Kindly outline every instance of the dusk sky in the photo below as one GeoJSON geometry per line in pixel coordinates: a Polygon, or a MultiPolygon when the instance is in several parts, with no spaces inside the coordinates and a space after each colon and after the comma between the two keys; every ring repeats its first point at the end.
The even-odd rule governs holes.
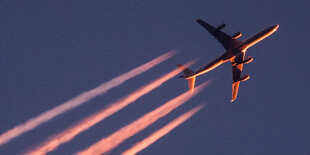
{"type": "MultiPolygon", "coordinates": [[[[176,54],[152,67],[144,70],[120,83],[104,88],[108,92],[103,91],[72,109],[54,117],[0,145],[0,155],[23,154],[37,147],[50,137],[59,133],[78,123],[138,89],[165,75],[168,81],[162,81],[162,85],[151,91],[141,95],[141,97],[80,133],[73,139],[62,144],[47,154],[54,155],[65,155],[74,154],[84,150],[147,114],[151,120],[164,113],[157,114],[151,112],[171,100],[187,91],[187,81],[177,78],[180,74],[168,73],[175,69],[177,64],[184,64],[197,58],[197,62],[190,67],[194,71],[226,51],[217,40],[195,21],[199,18],[215,26],[225,23],[224,32],[231,35],[239,31],[244,35],[238,39],[243,40],[271,25],[280,24],[278,31],[247,50],[246,56],[252,56],[254,61],[244,66],[243,73],[252,76],[248,81],[241,83],[237,100],[231,104],[232,71],[230,63],[226,63],[208,73],[198,77],[196,81],[196,86],[207,82],[207,86],[191,98],[185,96],[182,101],[188,100],[155,121],[145,121],[150,124],[125,140],[108,152],[113,155],[122,153],[180,116],[187,114],[188,119],[139,153],[145,155],[273,155],[277,154],[286,155],[310,155],[310,71],[309,66],[310,50],[310,19],[309,2],[305,0],[237,0],[233,1],[223,0],[196,0],[188,1],[182,0],[168,1],[160,0],[128,1],[108,0],[32,1],[1,0],[0,5],[0,84],[0,142],[3,135],[15,127],[28,121],[51,109],[70,101],[82,93],[93,89],[170,51],[175,51],[176,54]],[[200,111],[201,104],[205,105],[200,111]]],[[[132,129],[138,130],[138,126],[132,129]]]]}

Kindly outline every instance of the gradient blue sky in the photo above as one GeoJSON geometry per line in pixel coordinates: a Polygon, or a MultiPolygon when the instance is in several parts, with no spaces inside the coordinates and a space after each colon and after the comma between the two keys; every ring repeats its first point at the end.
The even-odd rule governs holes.
{"type": "MultiPolygon", "coordinates": [[[[199,61],[190,68],[196,69],[224,52],[224,48],[206,31],[194,21],[200,18],[216,26],[225,22],[227,27],[222,30],[230,35],[238,31],[243,33],[242,40],[271,25],[281,24],[277,32],[248,50],[247,56],[251,55],[255,59],[252,63],[245,65],[243,73],[249,74],[252,78],[241,85],[238,98],[233,104],[229,103],[231,96],[231,68],[228,63],[197,79],[198,84],[212,78],[213,82],[200,94],[167,116],[127,141],[111,152],[111,154],[118,154],[194,106],[204,101],[209,104],[196,115],[164,137],[140,153],[149,155],[168,154],[226,155],[309,154],[310,150],[309,132],[310,112],[309,96],[310,72],[308,60],[310,56],[309,2],[305,0],[290,1],[286,0],[258,0],[254,1],[242,0],[229,1],[225,0],[195,0],[191,1],[179,0],[172,1],[156,0],[107,1],[103,0],[82,1],[78,0],[64,1],[27,1],[1,0],[0,5],[0,71],[0,134],[16,125],[64,102],[79,94],[134,68],[158,56],[175,48],[181,49],[178,55],[145,73],[112,90],[107,94],[97,98],[78,108],[64,114],[0,147],[0,154],[17,154],[29,147],[42,141],[49,136],[64,129],[73,123],[103,107],[174,68],[177,63],[184,63],[197,57],[199,61]]],[[[88,146],[157,107],[186,90],[187,86],[185,80],[174,78],[160,87],[106,120],[100,123],[50,154],[64,155],[71,154],[88,146]]]]}

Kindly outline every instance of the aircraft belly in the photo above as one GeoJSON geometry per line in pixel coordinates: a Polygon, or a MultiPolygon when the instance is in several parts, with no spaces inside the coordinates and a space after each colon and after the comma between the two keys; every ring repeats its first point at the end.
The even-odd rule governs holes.
{"type": "Polygon", "coordinates": [[[226,62],[225,58],[224,60],[223,57],[220,57],[212,61],[208,64],[202,68],[197,71],[194,75],[194,76],[198,76],[208,72],[212,70],[225,62],[226,62]]]}
{"type": "Polygon", "coordinates": [[[240,46],[237,48],[232,49],[227,52],[228,54],[228,56],[229,60],[234,57],[240,54],[241,52],[242,54],[242,46],[240,46]]]}

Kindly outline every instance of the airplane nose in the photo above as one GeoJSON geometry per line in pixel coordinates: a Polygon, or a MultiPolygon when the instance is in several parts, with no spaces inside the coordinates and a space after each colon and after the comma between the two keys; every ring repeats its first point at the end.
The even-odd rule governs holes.
{"type": "Polygon", "coordinates": [[[272,30],[271,28],[272,32],[278,31],[277,30],[279,26],[279,24],[271,26],[272,30]]]}

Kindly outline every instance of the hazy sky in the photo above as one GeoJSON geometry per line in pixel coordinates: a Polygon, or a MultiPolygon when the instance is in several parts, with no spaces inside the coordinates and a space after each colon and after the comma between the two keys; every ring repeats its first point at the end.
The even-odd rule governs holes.
{"type": "MultiPolygon", "coordinates": [[[[242,0],[231,1],[225,0],[208,1],[204,0],[194,0],[190,1],[180,0],[171,1],[155,0],[110,1],[102,0],[82,1],[78,0],[66,1],[27,1],[1,0],[0,5],[0,69],[2,73],[0,77],[0,134],[56,106],[121,74],[129,71],[173,49],[177,49],[179,53],[163,63],[111,90],[106,94],[96,98],[73,110],[65,113],[1,146],[0,154],[18,154],[43,141],[50,136],[63,130],[83,118],[88,116],[175,68],[177,63],[185,63],[196,58],[200,58],[191,68],[196,69],[226,51],[207,31],[194,21],[199,18],[215,26],[225,22],[223,31],[231,35],[239,31],[243,33],[242,40],[271,25],[280,24],[277,32],[249,49],[246,56],[252,56],[255,60],[244,67],[243,74],[249,74],[252,78],[241,84],[238,98],[234,103],[230,103],[232,74],[229,62],[204,75],[197,78],[197,85],[210,79],[214,79],[203,91],[180,107],[112,150],[109,154],[119,154],[187,111],[204,102],[208,104],[194,116],[140,153],[150,155],[167,154],[227,155],[310,154],[310,105],[308,100],[310,93],[309,45],[310,39],[309,2],[305,0],[290,1],[286,0],[258,0],[254,1],[242,0]]],[[[175,77],[117,113],[84,132],[71,141],[61,146],[49,154],[65,155],[72,154],[86,148],[187,90],[187,81],[175,77]]]]}

